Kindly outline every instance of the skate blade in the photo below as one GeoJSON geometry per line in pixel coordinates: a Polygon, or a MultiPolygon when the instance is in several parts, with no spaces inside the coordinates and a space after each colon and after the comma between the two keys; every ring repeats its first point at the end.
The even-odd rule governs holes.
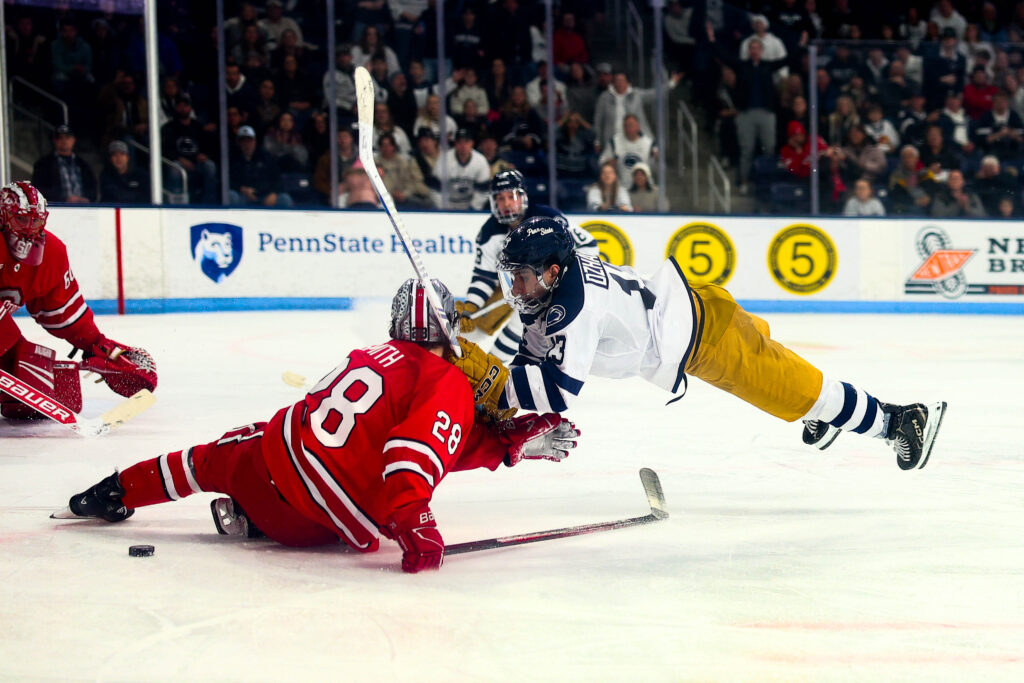
{"type": "Polygon", "coordinates": [[[928,407],[929,412],[927,424],[923,441],[923,455],[917,469],[923,468],[927,463],[929,457],[936,437],[940,427],[947,408],[947,402],[938,402],[928,407]]]}
{"type": "Polygon", "coordinates": [[[81,519],[83,518],[72,512],[69,506],[65,506],[65,507],[54,512],[50,516],[51,519],[81,519]]]}

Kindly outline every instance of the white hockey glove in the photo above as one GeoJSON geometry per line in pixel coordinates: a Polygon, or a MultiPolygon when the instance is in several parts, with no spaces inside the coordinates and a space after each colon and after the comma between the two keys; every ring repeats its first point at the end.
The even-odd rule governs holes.
{"type": "Polygon", "coordinates": [[[509,420],[510,426],[504,431],[503,438],[509,443],[504,463],[510,467],[525,459],[560,461],[567,457],[571,449],[575,448],[578,443],[574,440],[582,434],[573,423],[552,412],[544,415],[528,414],[509,420]]]}

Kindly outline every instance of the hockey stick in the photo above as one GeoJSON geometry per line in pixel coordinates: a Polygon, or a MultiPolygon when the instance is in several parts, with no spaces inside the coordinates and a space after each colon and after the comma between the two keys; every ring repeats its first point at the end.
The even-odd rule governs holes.
{"type": "Polygon", "coordinates": [[[651,510],[647,515],[601,523],[597,523],[467,542],[445,546],[445,556],[507,547],[529,543],[571,537],[586,534],[641,525],[659,521],[668,518],[669,514],[666,508],[664,494],[657,474],[649,468],[641,468],[640,476],[651,510]]]}
{"type": "Polygon", "coordinates": [[[4,370],[0,370],[0,390],[57,422],[84,436],[93,437],[108,433],[146,410],[155,402],[155,398],[150,391],[143,389],[97,418],[86,418],[72,411],[55,399],[35,389],[4,370]]]}
{"type": "Polygon", "coordinates": [[[378,196],[379,196],[390,221],[409,258],[418,279],[422,284],[438,321],[443,327],[450,346],[456,357],[461,358],[461,350],[455,337],[455,331],[451,327],[444,313],[440,298],[432,283],[418,252],[412,247],[411,240],[399,215],[389,192],[384,184],[376,166],[372,148],[373,128],[374,86],[371,76],[365,67],[359,66],[354,71],[357,100],[359,131],[359,158],[378,196]]]}

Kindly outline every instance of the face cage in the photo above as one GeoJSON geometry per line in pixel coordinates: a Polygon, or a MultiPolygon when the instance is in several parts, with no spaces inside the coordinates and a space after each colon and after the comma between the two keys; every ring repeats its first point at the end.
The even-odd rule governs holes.
{"type": "Polygon", "coordinates": [[[529,202],[527,193],[522,188],[515,188],[511,190],[504,190],[490,193],[489,197],[492,214],[499,223],[507,225],[516,224],[522,220],[528,208],[529,202]],[[496,196],[502,192],[507,192],[512,191],[514,196],[519,198],[520,208],[518,212],[514,212],[504,213],[499,210],[496,196]]]}
{"type": "Polygon", "coordinates": [[[508,304],[520,313],[532,314],[542,310],[549,300],[552,288],[546,285],[543,278],[543,271],[528,265],[510,265],[506,266],[499,266],[498,275],[504,298],[508,304]],[[540,297],[535,297],[527,292],[516,296],[513,292],[517,272],[528,271],[536,277],[537,285],[532,289],[536,291],[538,286],[544,291],[540,297]]]}
{"type": "Polygon", "coordinates": [[[48,212],[41,213],[16,213],[9,218],[8,230],[19,239],[32,242],[38,239],[42,233],[48,218],[48,212]]]}

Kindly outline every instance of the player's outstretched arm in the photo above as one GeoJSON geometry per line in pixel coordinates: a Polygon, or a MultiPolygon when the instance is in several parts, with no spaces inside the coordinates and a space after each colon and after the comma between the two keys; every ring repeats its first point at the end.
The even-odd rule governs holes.
{"type": "Polygon", "coordinates": [[[542,415],[529,414],[520,416],[509,421],[509,426],[501,436],[508,444],[505,460],[505,464],[510,467],[524,460],[549,460],[557,462],[563,460],[577,445],[576,439],[582,434],[575,424],[554,413],[549,413],[542,415]]]}

